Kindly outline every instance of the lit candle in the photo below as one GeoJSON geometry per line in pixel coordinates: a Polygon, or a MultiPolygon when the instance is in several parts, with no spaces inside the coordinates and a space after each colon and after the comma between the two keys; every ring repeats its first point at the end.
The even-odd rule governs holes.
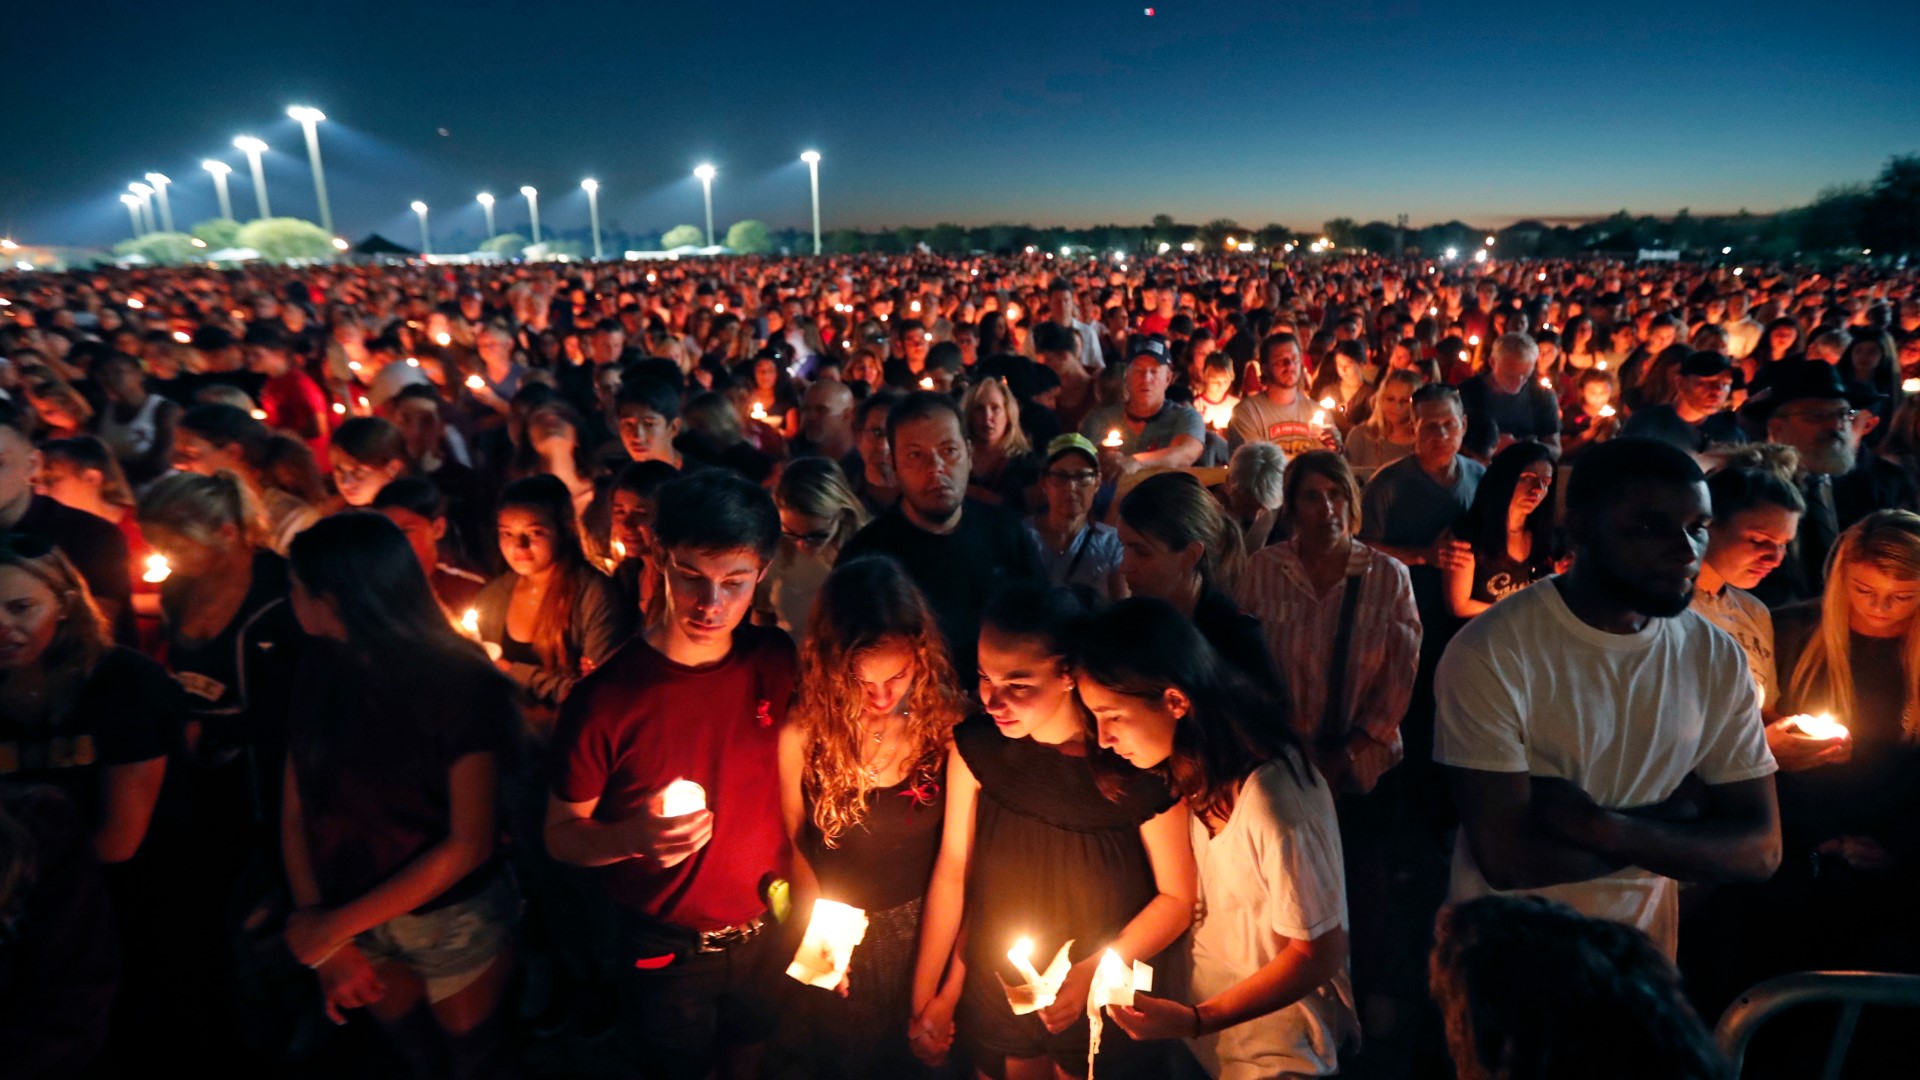
{"type": "Polygon", "coordinates": [[[1468,342],[1470,346],[1479,346],[1481,338],[1477,335],[1473,335],[1469,337],[1468,342]]]}
{"type": "Polygon", "coordinates": [[[465,381],[465,384],[468,389],[474,391],[479,391],[486,388],[486,383],[483,377],[477,374],[469,376],[465,381]]]}
{"type": "Polygon", "coordinates": [[[1787,723],[1809,738],[1821,741],[1834,741],[1850,738],[1849,729],[1839,722],[1828,712],[1815,715],[1802,714],[1787,718],[1787,723]]]}
{"type": "Polygon", "coordinates": [[[337,415],[344,415],[347,411],[345,403],[336,402],[331,407],[333,412],[337,415]]]}
{"type": "Polygon", "coordinates": [[[1031,963],[1033,941],[1022,937],[1007,954],[1010,961],[1021,976],[1021,984],[1017,986],[1004,986],[1014,1015],[1024,1015],[1052,1005],[1071,967],[1069,953],[1073,942],[1069,940],[1061,946],[1044,973],[1037,971],[1031,963]]]}
{"type": "Polygon", "coordinates": [[[406,363],[408,366],[418,368],[420,365],[418,357],[406,357],[406,363]]]}
{"type": "Polygon", "coordinates": [[[190,343],[192,339],[191,335],[184,331],[176,331],[171,335],[177,343],[186,344],[190,343]]]}
{"type": "Polygon", "coordinates": [[[935,382],[931,376],[926,376],[920,380],[919,385],[921,389],[930,391],[935,388],[935,382]]]}
{"type": "Polygon", "coordinates": [[[262,409],[254,409],[250,411],[251,417],[258,421],[266,421],[268,418],[268,413],[262,409]]]}
{"type": "Polygon", "coordinates": [[[1608,362],[1604,360],[1597,360],[1595,364],[1596,370],[1605,371],[1608,369],[1608,362]]]}
{"type": "Polygon", "coordinates": [[[450,345],[452,339],[450,334],[444,331],[434,334],[434,340],[439,346],[444,347],[450,345]]]}
{"type": "Polygon", "coordinates": [[[1335,410],[1337,405],[1336,401],[1331,395],[1321,398],[1319,405],[1324,410],[1331,411],[1335,410]]]}
{"type": "Polygon", "coordinates": [[[707,807],[706,794],[702,786],[690,780],[676,779],[665,788],[660,797],[659,816],[667,818],[679,817],[699,812],[707,807]]]}
{"type": "Polygon", "coordinates": [[[749,416],[753,419],[764,422],[768,420],[768,414],[763,404],[759,402],[754,402],[751,407],[749,416]]]}
{"type": "Polygon", "coordinates": [[[357,360],[349,360],[347,366],[351,372],[360,372],[363,368],[363,364],[357,360]]]}
{"type": "Polygon", "coordinates": [[[1119,429],[1111,429],[1102,442],[1102,446],[1109,448],[1118,448],[1124,445],[1124,437],[1119,429]]]}
{"type": "Polygon", "coordinates": [[[1603,405],[1599,411],[1600,418],[1610,418],[1616,416],[1616,411],[1614,407],[1610,405],[1603,405]]]}
{"type": "Polygon", "coordinates": [[[129,298],[126,302],[126,306],[133,310],[140,310],[144,309],[145,305],[139,298],[129,298]]]}
{"type": "Polygon", "coordinates": [[[1316,409],[1312,415],[1310,422],[1311,426],[1322,428],[1326,427],[1327,423],[1327,413],[1325,409],[1316,409]]]}
{"type": "Polygon", "coordinates": [[[1904,393],[1920,393],[1920,378],[1910,378],[1903,380],[1901,388],[1904,393]]]}
{"type": "Polygon", "coordinates": [[[864,910],[834,901],[817,900],[801,943],[787,971],[788,976],[807,985],[830,990],[838,986],[845,976],[854,950],[864,938],[869,920],[864,910]]]}
{"type": "Polygon", "coordinates": [[[1103,1026],[1103,1007],[1114,1005],[1132,1008],[1136,992],[1150,992],[1152,985],[1152,968],[1137,961],[1129,968],[1112,949],[1107,949],[1094,972],[1086,1005],[1090,1027],[1088,1055],[1088,1079],[1093,1080],[1095,1059],[1099,1051],[1103,1026]]]}
{"type": "Polygon", "coordinates": [[[143,581],[152,584],[157,584],[166,581],[171,573],[171,567],[165,556],[158,553],[148,555],[146,562],[146,569],[142,576],[143,581]]]}
{"type": "Polygon", "coordinates": [[[1541,376],[1539,380],[1540,385],[1545,388],[1551,390],[1553,389],[1553,384],[1551,378],[1547,376],[1541,376]]]}
{"type": "Polygon", "coordinates": [[[468,635],[477,638],[479,634],[479,614],[476,609],[470,608],[465,611],[460,620],[460,627],[468,635]]]}
{"type": "Polygon", "coordinates": [[[616,538],[612,542],[612,548],[614,556],[617,561],[625,561],[627,554],[627,548],[623,541],[616,538]]]}

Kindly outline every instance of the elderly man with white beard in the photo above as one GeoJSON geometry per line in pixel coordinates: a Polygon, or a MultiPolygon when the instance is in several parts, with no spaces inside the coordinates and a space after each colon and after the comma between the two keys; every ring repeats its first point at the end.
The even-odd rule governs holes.
{"type": "Polygon", "coordinates": [[[1772,608],[1821,596],[1824,584],[1826,559],[1840,531],[1834,488],[1854,472],[1859,441],[1864,432],[1858,423],[1859,411],[1874,403],[1878,396],[1870,387],[1844,382],[1831,363],[1808,361],[1782,361],[1773,366],[1771,383],[1742,407],[1743,420],[1765,430],[1767,441],[1791,446],[1799,456],[1795,481],[1807,504],[1806,515],[1783,563],[1751,591],[1772,608]]]}

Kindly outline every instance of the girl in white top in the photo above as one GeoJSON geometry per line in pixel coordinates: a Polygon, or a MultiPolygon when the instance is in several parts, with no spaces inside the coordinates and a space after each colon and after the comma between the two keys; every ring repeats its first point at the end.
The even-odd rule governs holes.
{"type": "Polygon", "coordinates": [[[1347,962],[1347,916],[1338,825],[1329,787],[1312,768],[1285,723],[1242,724],[1248,705],[1283,714],[1285,704],[1267,701],[1216,654],[1190,622],[1163,601],[1138,598],[1117,603],[1085,629],[1074,668],[1078,694],[1097,725],[1099,742],[1138,767],[1159,771],[1191,811],[1200,893],[1188,970],[1162,982],[1190,985],[1192,1004],[1139,993],[1133,1007],[1109,1007],[1110,1017],[1136,1039],[1185,1038],[1209,1076],[1234,1079],[1335,1075],[1341,1049],[1357,1042],[1358,1028],[1347,962]]]}

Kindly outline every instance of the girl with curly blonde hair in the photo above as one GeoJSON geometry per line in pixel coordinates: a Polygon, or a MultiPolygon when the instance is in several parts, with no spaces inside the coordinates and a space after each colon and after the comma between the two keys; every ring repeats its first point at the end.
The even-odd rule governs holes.
{"type": "Polygon", "coordinates": [[[945,642],[925,599],[897,563],[883,557],[855,559],[836,568],[818,593],[800,653],[801,680],[794,718],[780,741],[783,809],[795,850],[796,911],[804,925],[815,896],[863,909],[870,922],[838,996],[808,994],[810,1053],[825,1075],[913,1075],[913,1058],[906,1041],[920,912],[940,843],[944,816],[943,767],[960,706],[945,642]]]}

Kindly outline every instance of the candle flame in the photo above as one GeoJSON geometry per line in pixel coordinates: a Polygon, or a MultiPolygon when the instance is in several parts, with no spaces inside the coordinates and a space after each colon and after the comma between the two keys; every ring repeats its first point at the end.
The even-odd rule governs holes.
{"type": "Polygon", "coordinates": [[[478,373],[470,376],[464,381],[467,388],[474,391],[483,390],[486,386],[485,380],[478,373]]]}
{"type": "Polygon", "coordinates": [[[1905,393],[1920,393],[1920,378],[1910,378],[1903,380],[1901,389],[1905,393]]]}
{"type": "Polygon", "coordinates": [[[1468,340],[1469,345],[1474,346],[1478,346],[1481,340],[1478,335],[1471,335],[1468,340]]]}
{"type": "Polygon", "coordinates": [[[1604,360],[1597,360],[1595,366],[1597,370],[1604,371],[1608,370],[1608,362],[1604,360]]]}
{"type": "Polygon", "coordinates": [[[1331,395],[1321,398],[1319,403],[1322,409],[1330,411],[1336,409],[1336,401],[1331,395]]]}
{"type": "Polygon", "coordinates": [[[479,631],[479,616],[477,609],[469,608],[461,615],[460,624],[462,630],[471,635],[477,635],[479,631]]]}
{"type": "Polygon", "coordinates": [[[1310,422],[1311,425],[1317,427],[1325,427],[1327,420],[1327,412],[1323,409],[1316,409],[1312,415],[1310,422]]]}
{"type": "Polygon", "coordinates": [[[151,584],[163,582],[169,578],[172,572],[169,562],[164,555],[155,553],[149,555],[146,560],[146,569],[142,576],[142,580],[151,584]]]}
{"type": "Polygon", "coordinates": [[[1832,741],[1848,738],[1851,732],[1828,712],[1815,715],[1804,714],[1789,718],[1789,722],[1803,734],[1810,738],[1823,741],[1832,741]]]}
{"type": "Polygon", "coordinates": [[[335,402],[332,406],[332,411],[337,415],[344,415],[347,411],[345,403],[335,402]]]}
{"type": "Polygon", "coordinates": [[[190,343],[192,339],[191,335],[184,331],[176,331],[171,335],[177,343],[186,344],[190,343]]]}
{"type": "Polygon", "coordinates": [[[1119,429],[1111,429],[1103,441],[1102,446],[1110,448],[1118,448],[1124,445],[1124,438],[1119,429]]]}
{"type": "Polygon", "coordinates": [[[935,382],[931,376],[927,376],[922,378],[919,383],[920,389],[932,391],[935,387],[935,382]]]}
{"type": "Polygon", "coordinates": [[[450,345],[452,339],[450,334],[444,331],[434,334],[434,340],[438,345],[444,347],[450,345]]]}
{"type": "Polygon", "coordinates": [[[347,366],[351,372],[360,372],[363,368],[363,364],[357,360],[349,360],[347,366]]]}
{"type": "Polygon", "coordinates": [[[1539,382],[1541,386],[1550,390],[1553,389],[1553,383],[1550,377],[1546,376],[1541,376],[1539,382]]]}
{"type": "Polygon", "coordinates": [[[1600,417],[1605,418],[1610,418],[1616,415],[1616,411],[1614,407],[1610,405],[1603,405],[1599,412],[1600,417]]]}
{"type": "Polygon", "coordinates": [[[750,410],[750,417],[755,420],[764,421],[768,420],[768,414],[763,404],[754,401],[750,410]]]}
{"type": "Polygon", "coordinates": [[[612,543],[612,549],[616,559],[624,561],[627,556],[627,548],[623,541],[615,538],[612,543]]]}

